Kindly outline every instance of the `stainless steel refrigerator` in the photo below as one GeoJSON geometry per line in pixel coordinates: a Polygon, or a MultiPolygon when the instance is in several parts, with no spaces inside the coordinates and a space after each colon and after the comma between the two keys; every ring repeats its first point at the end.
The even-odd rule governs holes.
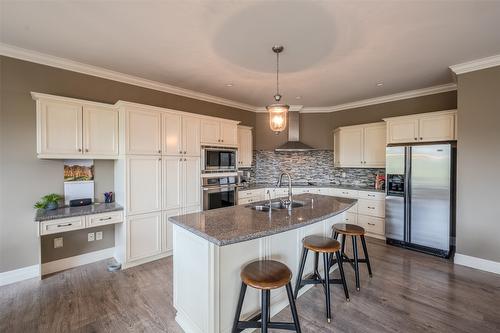
{"type": "Polygon", "coordinates": [[[454,250],[455,220],[455,170],[456,160],[455,156],[456,148],[454,144],[433,144],[431,145],[392,146],[386,147],[386,238],[388,243],[448,258],[454,250]]]}

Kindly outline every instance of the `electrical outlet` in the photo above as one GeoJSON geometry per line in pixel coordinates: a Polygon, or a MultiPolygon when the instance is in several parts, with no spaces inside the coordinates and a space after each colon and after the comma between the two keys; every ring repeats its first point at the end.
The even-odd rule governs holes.
{"type": "Polygon", "coordinates": [[[102,240],[103,236],[103,232],[101,231],[97,232],[96,233],[96,240],[102,240]]]}
{"type": "Polygon", "coordinates": [[[93,233],[88,233],[88,242],[91,242],[95,240],[95,234],[93,233]]]}
{"type": "Polygon", "coordinates": [[[63,238],[61,237],[57,238],[54,238],[54,248],[59,248],[63,247],[63,238]]]}

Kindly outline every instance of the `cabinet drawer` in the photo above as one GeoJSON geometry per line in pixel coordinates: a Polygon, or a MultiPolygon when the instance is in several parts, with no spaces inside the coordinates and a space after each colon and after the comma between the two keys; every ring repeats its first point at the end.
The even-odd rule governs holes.
{"type": "Polygon", "coordinates": [[[258,201],[258,199],[254,197],[247,197],[243,198],[239,198],[238,201],[238,205],[243,205],[255,202],[256,201],[258,201]]]}
{"type": "Polygon", "coordinates": [[[361,227],[365,228],[366,232],[381,235],[385,235],[385,219],[381,218],[359,214],[357,222],[361,227]]]}
{"type": "Polygon", "coordinates": [[[348,211],[345,214],[344,219],[344,223],[354,224],[358,224],[358,214],[356,213],[352,213],[348,211]]]}
{"type": "Polygon", "coordinates": [[[83,216],[79,216],[77,217],[73,217],[61,219],[40,222],[40,235],[45,235],[81,229],[85,228],[85,220],[83,216]]]}
{"type": "Polygon", "coordinates": [[[373,216],[378,217],[385,217],[385,201],[381,200],[375,200],[359,199],[358,202],[358,213],[361,214],[373,216]]]}
{"type": "Polygon", "coordinates": [[[98,214],[90,215],[86,216],[86,227],[93,227],[102,225],[113,224],[123,222],[123,216],[121,211],[117,211],[119,212],[113,212],[98,214]]]}
{"type": "Polygon", "coordinates": [[[355,198],[359,197],[358,196],[358,192],[357,190],[339,189],[333,189],[332,193],[333,193],[332,195],[340,197],[355,198]]]}
{"type": "Polygon", "coordinates": [[[358,197],[362,199],[379,200],[385,200],[385,193],[381,192],[375,192],[363,191],[359,191],[358,197]]]}
{"type": "Polygon", "coordinates": [[[265,192],[263,189],[260,189],[256,190],[242,190],[238,191],[238,198],[242,198],[259,196],[265,192]]]}

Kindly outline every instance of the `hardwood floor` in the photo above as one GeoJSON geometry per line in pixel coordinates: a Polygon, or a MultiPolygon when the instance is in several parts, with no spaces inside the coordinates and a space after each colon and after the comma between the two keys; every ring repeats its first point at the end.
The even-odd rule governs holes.
{"type": "MultiPolygon", "coordinates": [[[[297,306],[303,332],[500,332],[500,276],[452,264],[445,260],[410,251],[388,246],[378,240],[368,239],[368,249],[372,263],[374,276],[369,280],[365,265],[361,265],[361,292],[355,292],[353,270],[347,265],[345,269],[352,301],[346,303],[340,284],[332,287],[332,324],[326,322],[323,290],[318,285],[298,299],[297,306]]],[[[172,303],[172,257],[115,273],[106,272],[106,261],[80,267],[57,274],[40,281],[31,280],[0,288],[0,332],[182,332],[174,320],[175,312],[172,303]]],[[[291,316],[287,307],[272,320],[290,320],[291,316]]]]}

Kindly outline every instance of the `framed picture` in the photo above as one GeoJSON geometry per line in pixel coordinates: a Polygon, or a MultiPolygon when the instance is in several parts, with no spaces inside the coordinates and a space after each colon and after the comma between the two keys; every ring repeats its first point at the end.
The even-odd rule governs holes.
{"type": "Polygon", "coordinates": [[[64,182],[73,181],[94,181],[94,160],[64,160],[64,182]]]}

